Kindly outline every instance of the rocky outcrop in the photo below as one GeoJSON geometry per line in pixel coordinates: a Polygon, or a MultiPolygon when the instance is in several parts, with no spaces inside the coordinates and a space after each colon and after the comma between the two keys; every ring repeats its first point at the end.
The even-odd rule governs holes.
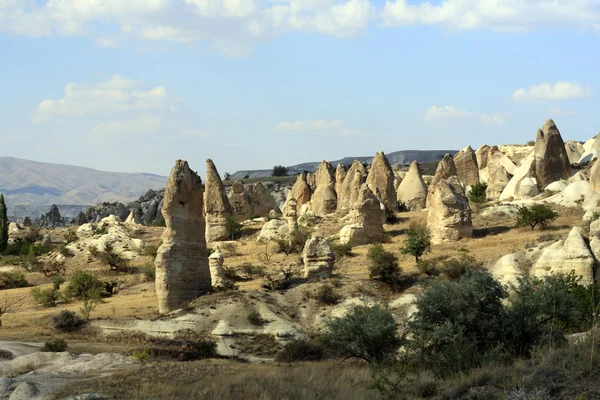
{"type": "Polygon", "coordinates": [[[397,211],[396,192],[394,186],[394,182],[395,176],[389,161],[383,152],[378,152],[375,155],[366,179],[366,182],[374,192],[378,189],[381,196],[382,202],[388,210],[397,211]]]}
{"type": "Polygon", "coordinates": [[[314,173],[309,172],[307,173],[306,174],[306,181],[311,190],[311,193],[315,191],[316,187],[316,177],[314,173]]]}
{"type": "Polygon", "coordinates": [[[468,200],[465,196],[457,177],[453,176],[445,180],[438,182],[432,195],[431,203],[428,216],[427,223],[432,235],[432,243],[437,244],[450,241],[456,241],[462,238],[470,238],[472,235],[472,226],[471,211],[468,200]]]}
{"type": "Polygon", "coordinates": [[[397,201],[401,201],[408,209],[417,211],[425,208],[428,190],[428,188],[421,174],[417,161],[415,159],[412,163],[407,173],[398,187],[397,194],[397,201]]]}
{"type": "Polygon", "coordinates": [[[538,188],[543,191],[549,184],[558,180],[568,180],[571,174],[571,168],[569,160],[561,134],[553,121],[549,119],[542,128],[537,131],[536,138],[536,143],[534,148],[535,160],[535,171],[538,188]]]}
{"type": "Polygon", "coordinates": [[[492,275],[497,281],[503,285],[511,286],[516,286],[519,280],[522,276],[520,265],[522,265],[523,260],[521,260],[519,254],[514,253],[504,256],[497,261],[490,271],[492,275]]]}
{"type": "Polygon", "coordinates": [[[298,177],[292,189],[288,195],[285,206],[283,212],[285,216],[287,213],[287,209],[289,206],[289,202],[292,198],[296,200],[296,209],[299,210],[301,209],[302,205],[306,204],[311,200],[312,191],[307,180],[307,173],[303,172],[298,177]]]}
{"type": "Polygon", "coordinates": [[[210,243],[218,241],[228,240],[229,236],[226,227],[226,220],[233,216],[233,210],[228,200],[224,186],[219,174],[212,160],[207,158],[206,163],[206,169],[207,177],[205,187],[204,202],[206,221],[206,241],[210,243]]]}
{"type": "Polygon", "coordinates": [[[483,144],[476,152],[476,158],[479,170],[479,176],[481,182],[488,182],[487,170],[488,160],[489,151],[491,147],[487,144],[483,144]]]}
{"type": "MultiPolygon", "coordinates": [[[[534,154],[532,151],[522,162],[522,163],[518,168],[515,174],[506,185],[499,197],[499,201],[507,201],[535,197],[539,192],[535,178],[535,159],[534,154]]],[[[503,177],[502,180],[506,178],[503,177]]]]}
{"type": "Polygon", "coordinates": [[[252,189],[251,201],[252,209],[252,213],[257,216],[262,217],[268,217],[272,210],[275,214],[280,215],[281,211],[275,199],[271,193],[261,182],[257,182],[252,189]]]}
{"type": "Polygon", "coordinates": [[[75,219],[75,225],[79,226],[89,222],[89,220],[85,213],[82,210],[75,219]]]}
{"type": "Polygon", "coordinates": [[[304,279],[329,278],[332,272],[335,260],[335,255],[326,240],[318,236],[308,240],[305,244],[302,255],[304,266],[304,279]]]}
{"type": "Polygon", "coordinates": [[[59,210],[56,205],[52,205],[49,212],[41,216],[40,223],[40,227],[45,228],[55,228],[65,226],[65,224],[62,218],[59,210]]]}
{"type": "Polygon", "coordinates": [[[338,210],[351,210],[358,199],[361,187],[365,183],[367,175],[366,169],[359,161],[355,160],[347,173],[340,190],[337,194],[338,200],[338,210]]]}
{"type": "Polygon", "coordinates": [[[253,210],[251,198],[247,192],[242,182],[237,179],[233,184],[227,196],[230,204],[236,217],[240,220],[245,220],[250,216],[254,215],[253,210]]]}
{"type": "Polygon", "coordinates": [[[600,134],[599,134],[585,142],[583,146],[584,152],[578,161],[578,164],[584,165],[592,161],[597,158],[600,151],[600,134]]]}
{"type": "Polygon", "coordinates": [[[353,246],[363,245],[373,243],[382,243],[384,233],[381,221],[381,211],[380,202],[367,184],[363,184],[360,189],[358,199],[355,203],[351,215],[351,220],[352,224],[344,226],[340,232],[340,241],[343,245],[347,243],[353,246]]]}
{"type": "MultiPolygon", "coordinates": [[[[427,208],[431,207],[434,198],[433,196],[435,189],[440,182],[449,178],[457,175],[456,167],[453,159],[450,154],[446,154],[443,158],[438,164],[434,177],[431,183],[428,188],[427,204],[427,208]]],[[[460,183],[457,179],[456,183],[460,185],[460,183]]]]}
{"type": "Polygon", "coordinates": [[[316,173],[316,188],[311,198],[311,209],[315,216],[322,216],[333,213],[337,210],[337,196],[335,190],[335,179],[333,167],[331,165],[328,161],[323,161],[316,173]]]}
{"type": "Polygon", "coordinates": [[[335,175],[335,180],[336,184],[335,188],[336,194],[339,197],[342,190],[343,183],[346,177],[348,171],[347,170],[345,166],[341,164],[338,164],[336,168],[335,175]]]}
{"type": "Polygon", "coordinates": [[[457,175],[460,181],[465,187],[469,187],[475,184],[479,183],[479,169],[476,155],[471,146],[467,146],[454,156],[454,162],[456,167],[457,175]]]}
{"type": "Polygon", "coordinates": [[[290,232],[288,222],[280,219],[273,219],[264,224],[258,237],[256,242],[263,243],[273,240],[275,241],[282,240],[289,240],[290,232]]]}
{"type": "Polygon", "coordinates": [[[167,183],[162,212],[165,218],[166,228],[162,238],[162,244],[158,249],[155,261],[156,271],[156,292],[158,300],[159,310],[161,314],[176,310],[197,297],[203,292],[211,290],[211,279],[206,250],[205,227],[202,181],[199,176],[190,169],[186,161],[178,160],[172,170],[167,183]]]}
{"type": "Polygon", "coordinates": [[[219,247],[208,257],[208,258],[212,287],[215,289],[219,289],[223,287],[225,280],[223,268],[224,262],[224,258],[219,247]]]}
{"type": "Polygon", "coordinates": [[[570,140],[565,143],[565,148],[570,164],[577,164],[585,152],[583,145],[579,142],[574,140],[570,140]]]}
{"type": "Polygon", "coordinates": [[[516,168],[512,162],[499,150],[497,146],[492,146],[489,151],[487,166],[487,187],[486,194],[489,199],[498,199],[509,182],[512,176],[509,169],[514,173],[516,172],[516,168]]]}
{"type": "Polygon", "coordinates": [[[594,283],[594,257],[587,246],[579,228],[575,226],[569,234],[566,240],[560,240],[544,249],[538,260],[535,264],[532,270],[532,275],[536,277],[542,277],[554,274],[568,274],[573,272],[577,275],[582,277],[580,283],[584,285],[588,285],[594,283]]]}

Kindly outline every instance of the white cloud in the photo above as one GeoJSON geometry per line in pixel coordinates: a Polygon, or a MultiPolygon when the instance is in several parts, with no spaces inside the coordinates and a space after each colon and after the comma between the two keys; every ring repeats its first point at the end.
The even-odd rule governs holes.
{"type": "Polygon", "coordinates": [[[115,48],[119,47],[119,40],[115,37],[108,37],[104,38],[100,38],[96,39],[96,43],[99,47],[108,48],[115,48]]]}
{"type": "Polygon", "coordinates": [[[63,98],[58,100],[54,99],[43,100],[37,107],[32,120],[38,123],[46,121],[58,115],[80,116],[109,114],[107,113],[157,110],[163,108],[167,102],[167,93],[165,87],[146,88],[144,84],[118,75],[114,75],[107,81],[94,84],[76,83],[70,83],[65,86],[63,98]]]}
{"type": "Polygon", "coordinates": [[[15,141],[18,138],[15,136],[0,136],[0,144],[7,144],[15,141]]]}
{"type": "Polygon", "coordinates": [[[273,128],[274,131],[289,133],[295,133],[316,134],[326,136],[337,136],[354,137],[365,136],[366,134],[360,130],[348,127],[340,120],[311,120],[307,121],[282,121],[275,124],[273,128]]]}
{"type": "Polygon", "coordinates": [[[432,121],[444,119],[459,118],[467,118],[473,115],[468,111],[459,109],[452,106],[448,106],[438,107],[434,105],[429,109],[426,112],[424,117],[426,121],[432,121]]]}
{"type": "Polygon", "coordinates": [[[513,92],[512,97],[513,101],[525,101],[548,100],[563,100],[586,97],[591,97],[593,94],[593,88],[590,86],[585,86],[575,82],[559,81],[553,84],[546,82],[536,85],[531,85],[528,89],[520,88],[513,92]]]}
{"type": "Polygon", "coordinates": [[[600,29],[600,6],[597,0],[557,0],[553,1],[543,0],[444,0],[438,5],[434,5],[429,2],[421,2],[417,4],[407,4],[407,0],[387,0],[381,14],[384,26],[403,26],[420,24],[429,25],[440,25],[463,30],[487,29],[495,31],[514,32],[522,32],[550,26],[554,28],[561,27],[567,27],[579,29],[600,29]]]}
{"type": "Polygon", "coordinates": [[[142,134],[146,134],[159,132],[161,124],[160,118],[153,116],[143,115],[130,120],[116,121],[98,124],[91,129],[89,135],[95,137],[127,137],[142,134]]]}
{"type": "Polygon", "coordinates": [[[503,124],[505,123],[505,119],[501,116],[497,114],[491,115],[483,114],[479,117],[482,122],[483,122],[487,124],[503,124]]]}
{"type": "MultiPolygon", "coordinates": [[[[13,0],[1,0],[0,5],[0,30],[19,35],[34,36],[58,35],[65,36],[95,36],[99,25],[116,26],[120,35],[145,39],[182,42],[206,41],[211,47],[232,55],[243,55],[248,53],[257,42],[291,31],[312,31],[343,38],[355,36],[364,30],[375,14],[375,10],[369,0],[129,0],[50,0],[35,2],[25,2],[13,0]]],[[[99,46],[110,47],[115,45],[117,38],[100,37],[95,39],[99,46]]]]}
{"type": "Polygon", "coordinates": [[[176,136],[179,138],[186,139],[193,138],[204,139],[209,139],[215,136],[215,134],[211,132],[208,132],[190,129],[184,129],[186,130],[181,130],[179,134],[176,136]]]}

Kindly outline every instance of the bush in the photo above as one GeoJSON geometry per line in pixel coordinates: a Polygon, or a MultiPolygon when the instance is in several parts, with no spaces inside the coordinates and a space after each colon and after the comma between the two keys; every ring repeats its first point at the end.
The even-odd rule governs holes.
{"type": "Polygon", "coordinates": [[[287,255],[294,253],[301,253],[303,250],[306,242],[310,237],[310,231],[302,227],[298,227],[291,232],[289,241],[283,240],[277,240],[278,247],[278,251],[287,255]]]}
{"type": "Polygon", "coordinates": [[[433,260],[426,260],[420,259],[417,263],[417,267],[420,272],[429,276],[436,276],[440,274],[439,263],[433,260]]]}
{"type": "Polygon", "coordinates": [[[262,285],[263,288],[271,290],[285,290],[290,286],[293,281],[294,275],[293,271],[289,269],[282,269],[279,273],[265,276],[262,285]]]}
{"type": "Polygon", "coordinates": [[[323,284],[317,291],[316,299],[321,303],[329,305],[334,305],[338,303],[341,299],[341,295],[338,294],[331,285],[327,284],[323,284]]]}
{"type": "Polygon", "coordinates": [[[347,244],[330,244],[330,246],[335,255],[336,260],[340,260],[346,257],[351,257],[352,255],[352,247],[350,244],[346,243],[347,244]]]}
{"type": "Polygon", "coordinates": [[[431,234],[426,224],[419,224],[413,222],[409,227],[405,241],[405,246],[401,248],[402,253],[414,256],[417,263],[419,261],[421,256],[429,251],[431,246],[431,234]]]}
{"type": "Polygon", "coordinates": [[[402,269],[399,267],[397,257],[392,253],[384,250],[383,246],[380,244],[376,244],[369,247],[368,252],[368,257],[371,262],[370,271],[370,278],[379,280],[385,283],[394,285],[399,283],[401,280],[402,269]]]}
{"type": "Polygon", "coordinates": [[[534,146],[536,142],[533,140],[531,140],[527,142],[527,145],[530,146],[534,146]]]}
{"type": "Polygon", "coordinates": [[[288,174],[288,168],[280,165],[278,166],[274,166],[272,172],[271,176],[287,176],[288,174]]]}
{"type": "Polygon", "coordinates": [[[162,213],[154,220],[156,221],[153,221],[152,226],[157,227],[166,227],[166,222],[162,213]]]}
{"type": "Polygon", "coordinates": [[[79,299],[90,298],[97,295],[104,296],[108,295],[105,282],[101,281],[98,277],[85,271],[76,271],[73,276],[72,276],[66,289],[66,296],[73,297],[79,299]]]}
{"type": "Polygon", "coordinates": [[[7,289],[20,288],[29,286],[29,283],[22,272],[4,272],[0,274],[0,289],[7,289]]]}
{"type": "Polygon", "coordinates": [[[61,255],[67,258],[75,257],[73,251],[68,248],[67,246],[61,246],[59,252],[61,255]]]}
{"type": "Polygon", "coordinates": [[[75,312],[64,310],[58,314],[52,317],[55,329],[65,332],[71,332],[80,329],[86,322],[79,317],[78,317],[75,312]]]}
{"type": "Polygon", "coordinates": [[[69,244],[77,241],[78,239],[76,232],[72,231],[70,231],[66,234],[65,239],[66,243],[69,244]]]}
{"type": "Polygon", "coordinates": [[[471,186],[471,189],[468,195],[469,201],[478,207],[482,204],[487,200],[486,193],[487,187],[487,183],[483,182],[475,184],[471,186]]]}
{"type": "Polygon", "coordinates": [[[156,269],[154,265],[151,264],[142,265],[139,269],[142,274],[143,274],[147,281],[155,281],[156,273],[156,269]]]}
{"type": "Polygon", "coordinates": [[[148,245],[144,248],[143,253],[145,255],[154,258],[156,257],[159,246],[157,245],[148,245]]]}
{"type": "Polygon", "coordinates": [[[261,326],[265,324],[267,321],[262,318],[261,314],[257,310],[253,310],[248,314],[247,318],[249,322],[253,325],[257,326],[261,326]]]}
{"type": "Polygon", "coordinates": [[[106,235],[108,232],[108,226],[104,224],[102,224],[97,226],[96,226],[93,231],[93,234],[96,235],[106,235]]]}
{"type": "Polygon", "coordinates": [[[129,272],[129,261],[123,258],[115,251],[112,243],[106,242],[104,246],[104,251],[99,251],[95,252],[96,257],[102,262],[107,265],[108,265],[111,270],[118,272],[129,272]]]}
{"type": "Polygon", "coordinates": [[[517,227],[530,226],[532,230],[538,225],[545,228],[558,218],[559,214],[549,206],[544,204],[535,204],[530,207],[523,205],[517,207],[517,218],[516,225],[517,227]]]}
{"type": "Polygon", "coordinates": [[[397,325],[390,311],[378,306],[373,307],[357,306],[343,318],[335,318],[327,323],[327,332],[324,336],[324,343],[340,356],[344,357],[357,358],[370,362],[380,363],[389,358],[396,352],[402,342],[397,331],[397,325]]]}
{"type": "Polygon", "coordinates": [[[66,351],[68,347],[67,342],[62,339],[54,339],[45,342],[43,348],[42,346],[42,351],[45,352],[64,352],[66,351]]]}
{"type": "Polygon", "coordinates": [[[256,266],[250,263],[245,263],[240,266],[241,271],[246,274],[252,276],[259,276],[261,277],[265,275],[265,268],[261,266],[256,266]]]}
{"type": "Polygon", "coordinates": [[[445,261],[443,266],[442,271],[446,278],[453,280],[456,280],[476,270],[481,269],[482,265],[481,263],[477,261],[474,257],[466,255],[461,255],[461,256],[454,258],[449,259],[445,261]]]}
{"type": "Polygon", "coordinates": [[[240,238],[242,234],[243,225],[236,219],[238,218],[232,217],[231,216],[226,218],[225,224],[225,228],[230,240],[236,240],[240,238]]]}
{"type": "Polygon", "coordinates": [[[237,255],[237,247],[235,243],[223,243],[221,246],[223,253],[226,257],[233,257],[237,255]]]}
{"type": "Polygon", "coordinates": [[[318,361],[324,359],[324,350],[322,345],[317,343],[302,339],[297,339],[286,344],[276,357],[276,361],[288,363],[306,361],[318,361]]]}
{"type": "Polygon", "coordinates": [[[54,288],[43,289],[36,287],[31,289],[31,294],[35,301],[40,305],[47,308],[55,307],[57,302],[60,298],[60,292],[54,288]]]}

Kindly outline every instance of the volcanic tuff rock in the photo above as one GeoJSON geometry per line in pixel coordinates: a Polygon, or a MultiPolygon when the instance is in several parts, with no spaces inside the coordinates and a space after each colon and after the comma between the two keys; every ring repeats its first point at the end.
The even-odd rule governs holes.
{"type": "Polygon", "coordinates": [[[397,189],[397,200],[402,201],[407,208],[411,210],[420,210],[426,208],[426,201],[428,192],[428,188],[421,174],[417,161],[413,161],[407,173],[397,189]]]}
{"type": "Polygon", "coordinates": [[[304,275],[304,279],[325,278],[330,278],[335,260],[335,256],[327,241],[321,237],[317,236],[306,241],[303,251],[304,275]]]}
{"type": "Polygon", "coordinates": [[[560,133],[553,120],[548,119],[542,128],[537,131],[536,138],[536,143],[534,148],[535,158],[535,169],[538,189],[543,190],[552,182],[563,179],[568,180],[571,174],[571,168],[565,145],[560,133]]]}
{"type": "Polygon", "coordinates": [[[335,191],[335,187],[336,183],[333,168],[329,162],[324,160],[316,173],[316,188],[311,197],[311,209],[316,216],[323,216],[335,212],[337,208],[337,195],[335,191]]]}
{"type": "Polygon", "coordinates": [[[454,156],[454,161],[456,168],[458,177],[461,183],[466,187],[479,183],[479,169],[476,155],[470,145],[454,156]]]}
{"type": "Polygon", "coordinates": [[[338,164],[336,168],[335,175],[335,181],[336,185],[335,188],[336,196],[339,197],[342,190],[343,183],[346,177],[348,171],[347,170],[345,166],[341,164],[338,164]]]}
{"type": "MultiPolygon", "coordinates": [[[[451,177],[452,176],[456,176],[457,172],[455,164],[453,159],[450,154],[446,154],[443,159],[439,162],[433,179],[428,189],[427,204],[427,208],[431,207],[433,199],[433,194],[436,187],[438,183],[451,177]]],[[[460,181],[456,182],[460,185],[460,181]]]]}
{"type": "Polygon", "coordinates": [[[510,181],[511,175],[509,169],[514,173],[516,172],[516,168],[508,158],[499,150],[497,146],[492,146],[488,152],[487,171],[487,182],[488,186],[486,192],[488,198],[493,199],[497,199],[510,181]]]}
{"type": "Polygon", "coordinates": [[[382,202],[388,210],[396,211],[397,209],[396,194],[394,186],[394,182],[395,176],[391,166],[387,158],[383,152],[379,152],[375,154],[370,170],[365,181],[374,192],[377,188],[381,194],[382,202]]]}
{"type": "Polygon", "coordinates": [[[340,232],[340,241],[343,245],[347,243],[353,246],[382,242],[384,234],[383,227],[381,221],[381,209],[379,201],[367,184],[363,184],[360,188],[358,200],[354,204],[351,214],[352,225],[344,226],[340,232]]]}
{"type": "Polygon", "coordinates": [[[302,206],[310,201],[311,197],[312,191],[307,180],[307,174],[303,172],[298,176],[296,181],[292,189],[288,194],[288,197],[283,212],[286,216],[288,207],[288,202],[292,199],[296,199],[296,209],[300,210],[302,206]]]}
{"type": "Polygon", "coordinates": [[[476,152],[476,158],[479,170],[480,181],[487,182],[488,178],[487,173],[488,158],[490,146],[484,143],[476,152]]]}
{"type": "Polygon", "coordinates": [[[570,164],[577,164],[585,152],[584,146],[579,142],[574,140],[570,140],[565,143],[565,147],[568,157],[570,164]]]}
{"type": "Polygon", "coordinates": [[[217,170],[212,160],[207,158],[206,163],[206,169],[207,177],[204,196],[206,220],[206,240],[208,243],[230,239],[226,228],[226,220],[233,216],[233,211],[227,197],[223,183],[217,170]]]}
{"type": "Polygon", "coordinates": [[[163,234],[163,243],[158,249],[155,262],[156,268],[156,290],[159,306],[159,313],[165,313],[177,309],[196,298],[203,292],[211,289],[211,279],[206,250],[205,227],[202,180],[189,167],[186,161],[178,160],[171,172],[166,188],[162,212],[165,218],[166,228],[163,234]]]}
{"type": "Polygon", "coordinates": [[[457,177],[453,176],[445,180],[438,182],[433,193],[427,221],[428,226],[431,231],[432,239],[432,243],[437,244],[450,241],[456,241],[462,238],[468,238],[472,236],[472,226],[471,211],[468,200],[465,196],[457,177]]]}
{"type": "Polygon", "coordinates": [[[251,201],[252,205],[252,211],[254,215],[261,217],[268,217],[271,211],[274,210],[276,214],[281,214],[281,211],[275,199],[271,193],[261,182],[257,182],[252,189],[251,201]]]}
{"type": "Polygon", "coordinates": [[[236,217],[241,220],[245,220],[253,214],[251,198],[247,192],[242,182],[237,179],[233,184],[227,196],[230,204],[236,217]]]}
{"type": "Polygon", "coordinates": [[[43,215],[40,220],[40,226],[44,228],[54,228],[65,225],[62,219],[58,208],[56,205],[52,205],[49,212],[43,215]]]}
{"type": "Polygon", "coordinates": [[[340,190],[337,194],[338,200],[338,209],[343,210],[349,210],[353,208],[354,204],[358,199],[361,187],[365,183],[367,174],[366,170],[362,164],[359,161],[355,160],[347,173],[340,190]]]}

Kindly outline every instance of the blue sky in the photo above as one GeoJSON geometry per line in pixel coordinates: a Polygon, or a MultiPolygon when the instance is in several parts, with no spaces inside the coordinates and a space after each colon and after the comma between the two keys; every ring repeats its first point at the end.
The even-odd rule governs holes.
{"type": "Polygon", "coordinates": [[[44,1],[0,0],[0,121],[0,155],[41,161],[72,164],[113,171],[167,174],[177,158],[187,159],[195,170],[204,171],[204,160],[212,157],[221,173],[353,156],[408,149],[459,149],[467,145],[523,143],[535,138],[535,131],[551,116],[566,139],[586,140],[600,131],[598,113],[600,21],[600,0],[545,1],[527,0],[451,0],[432,2],[385,0],[59,0],[44,1]]]}

